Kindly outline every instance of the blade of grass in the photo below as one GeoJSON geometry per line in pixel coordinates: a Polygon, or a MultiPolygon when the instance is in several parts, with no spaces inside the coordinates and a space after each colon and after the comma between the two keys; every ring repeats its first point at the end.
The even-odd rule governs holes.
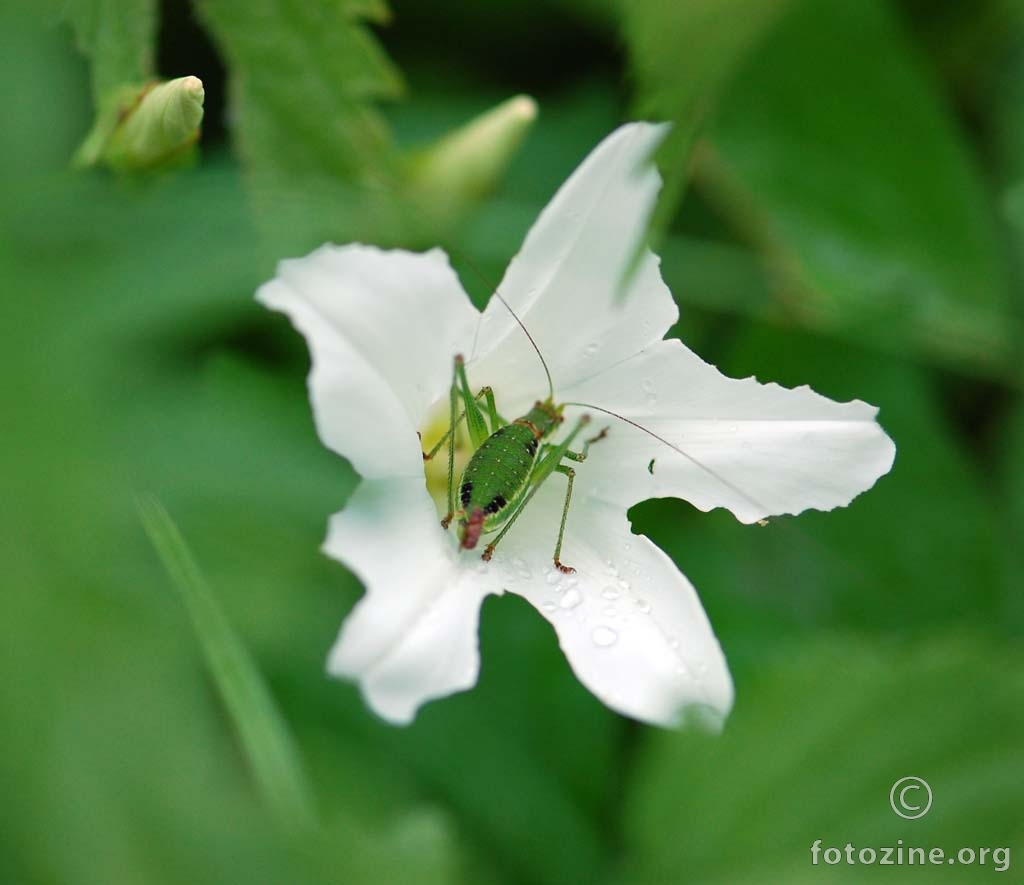
{"type": "Polygon", "coordinates": [[[286,830],[298,831],[315,825],[313,794],[289,729],[253,659],[224,614],[173,519],[157,498],[147,495],[139,498],[137,504],[142,522],[148,536],[186,607],[200,642],[207,665],[237,731],[243,752],[267,804],[286,830]]]}

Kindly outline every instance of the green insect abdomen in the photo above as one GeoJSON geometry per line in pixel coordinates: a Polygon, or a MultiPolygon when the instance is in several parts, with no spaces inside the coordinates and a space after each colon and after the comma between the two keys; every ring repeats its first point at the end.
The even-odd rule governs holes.
{"type": "Polygon", "coordinates": [[[484,514],[483,531],[490,531],[503,523],[509,508],[526,486],[536,459],[539,443],[533,430],[528,425],[513,423],[499,429],[485,440],[472,456],[463,473],[459,487],[459,503],[466,514],[472,514],[478,507],[484,514]]]}

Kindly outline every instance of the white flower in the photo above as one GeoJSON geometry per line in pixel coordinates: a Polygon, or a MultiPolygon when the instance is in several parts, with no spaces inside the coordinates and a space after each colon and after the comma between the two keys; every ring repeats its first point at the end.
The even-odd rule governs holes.
{"type": "MultiPolygon", "coordinates": [[[[628,716],[658,724],[676,724],[685,709],[700,707],[720,722],[732,706],[733,688],[724,658],[693,587],[662,550],[630,529],[626,508],[651,497],[679,496],[702,510],[725,506],[745,524],[773,515],[844,506],[890,469],[896,448],[875,421],[876,409],[862,402],[835,403],[809,390],[727,378],[675,340],[661,338],[679,315],[652,253],[646,253],[623,298],[616,293],[661,186],[648,159],[664,134],[664,127],[632,123],[607,137],[574,173],[540,216],[498,288],[548,360],[557,402],[581,401],[612,410],[681,447],[683,455],[636,428],[592,410],[594,428],[609,427],[608,434],[579,465],[562,556],[577,572],[562,576],[551,564],[565,493],[565,477],[551,475],[487,564],[476,551],[459,551],[454,527],[445,532],[425,480],[419,433],[446,419],[454,355],[465,354],[472,387],[492,386],[501,414],[512,420],[548,392],[541,362],[508,310],[493,298],[482,315],[472,306],[443,252],[384,251],[363,245],[323,246],[305,258],[285,261],[256,295],[263,304],[286,313],[308,342],[313,363],[308,383],[317,427],[324,444],[349,460],[363,479],[344,510],[331,517],[323,549],[360,577],[367,592],[345,622],[327,663],[330,674],[357,680],[370,707],[393,723],[408,723],[423,702],[471,687],[478,677],[478,613],[484,597],[509,591],[523,596],[549,620],[576,675],[606,705],[628,716]]],[[[588,411],[567,406],[567,420],[588,411]]]]}

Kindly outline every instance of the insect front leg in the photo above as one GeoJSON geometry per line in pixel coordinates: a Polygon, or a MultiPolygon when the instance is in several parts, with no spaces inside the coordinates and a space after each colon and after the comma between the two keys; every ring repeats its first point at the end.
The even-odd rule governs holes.
{"type": "MultiPolygon", "coordinates": [[[[488,415],[492,422],[492,432],[508,423],[496,413],[492,389],[488,386],[481,389],[474,398],[477,402],[483,397],[488,407],[488,415]]],[[[423,458],[425,462],[433,459],[442,447],[456,431],[458,427],[466,417],[466,413],[463,409],[457,417],[455,425],[450,427],[429,452],[423,452],[423,458]]]]}
{"type": "Polygon", "coordinates": [[[585,440],[581,451],[577,453],[567,449],[564,454],[565,457],[578,463],[586,460],[591,445],[607,437],[609,428],[605,427],[597,434],[589,439],[585,440]]]}
{"type": "MultiPolygon", "coordinates": [[[[447,498],[447,511],[445,516],[441,521],[442,528],[447,530],[454,516],[455,510],[454,483],[454,465],[456,414],[458,395],[458,370],[461,363],[461,356],[456,356],[454,364],[453,377],[449,398],[450,402],[450,417],[448,441],[447,498]]],[[[476,405],[471,402],[467,402],[464,412],[468,423],[469,408],[476,405]]]]}
{"type": "Polygon", "coordinates": [[[455,438],[457,429],[462,420],[466,421],[472,446],[476,449],[488,435],[483,415],[478,405],[479,398],[483,397],[487,403],[489,416],[493,419],[497,414],[492,391],[489,387],[482,388],[475,396],[471,396],[464,366],[464,358],[460,355],[456,355],[453,361],[453,375],[449,393],[449,429],[429,453],[423,453],[424,461],[430,461],[447,441],[448,455],[447,492],[447,513],[440,523],[444,529],[448,528],[455,514],[455,481],[454,470],[455,438]],[[463,402],[463,410],[456,416],[460,397],[463,402]]]}

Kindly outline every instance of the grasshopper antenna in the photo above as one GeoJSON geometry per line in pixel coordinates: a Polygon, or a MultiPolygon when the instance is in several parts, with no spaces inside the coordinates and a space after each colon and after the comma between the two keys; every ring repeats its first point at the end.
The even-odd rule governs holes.
{"type": "MultiPolygon", "coordinates": [[[[758,510],[767,513],[771,513],[768,508],[683,449],[646,427],[613,411],[590,403],[576,402],[565,402],[567,406],[576,406],[592,409],[618,419],[650,436],[681,455],[758,510]]],[[[834,551],[817,539],[797,526],[787,522],[785,528],[798,534],[817,549],[830,556],[837,556],[849,572],[865,587],[873,586],[878,583],[863,567],[840,552],[834,551]]],[[[759,525],[767,525],[767,517],[757,520],[759,525]]]]}
{"type": "MultiPolygon", "coordinates": [[[[509,313],[523,332],[536,353],[544,370],[549,388],[549,399],[554,400],[554,390],[552,377],[545,359],[537,343],[520,318],[507,301],[474,262],[460,249],[449,243],[448,248],[470,267],[477,275],[491,290],[491,294],[499,300],[509,313]]],[[[474,340],[474,352],[476,345],[474,340]]]]}
{"type": "Polygon", "coordinates": [[[616,418],[654,438],[682,456],[740,497],[756,509],[769,514],[770,509],[753,498],[718,473],[684,450],[648,428],[611,410],[588,403],[578,402],[565,402],[565,406],[578,406],[594,410],[616,418]]]}

